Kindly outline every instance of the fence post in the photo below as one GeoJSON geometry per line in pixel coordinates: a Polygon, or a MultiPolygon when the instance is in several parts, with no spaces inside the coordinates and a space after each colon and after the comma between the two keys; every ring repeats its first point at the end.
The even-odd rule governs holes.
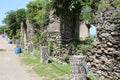
{"type": "Polygon", "coordinates": [[[40,62],[43,63],[48,63],[48,47],[46,46],[40,46],[40,62]]]}
{"type": "Polygon", "coordinates": [[[29,44],[28,45],[28,52],[32,53],[33,51],[33,44],[31,43],[29,44]]]}
{"type": "Polygon", "coordinates": [[[87,80],[86,72],[83,66],[83,64],[86,64],[86,58],[87,57],[78,55],[74,55],[70,57],[70,61],[71,71],[71,76],[70,74],[71,80],[87,80]]]}

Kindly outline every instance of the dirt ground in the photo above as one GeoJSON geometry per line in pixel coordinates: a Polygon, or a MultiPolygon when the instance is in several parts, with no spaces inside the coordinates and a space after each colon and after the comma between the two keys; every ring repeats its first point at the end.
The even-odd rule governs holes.
{"type": "Polygon", "coordinates": [[[14,53],[14,51],[15,45],[13,44],[8,44],[6,39],[4,37],[3,39],[1,35],[0,38],[0,80],[43,80],[35,74],[31,73],[28,73],[25,67],[22,67],[24,66],[20,63],[18,55],[14,53]],[[4,50],[6,51],[1,51],[1,49],[4,50]]]}

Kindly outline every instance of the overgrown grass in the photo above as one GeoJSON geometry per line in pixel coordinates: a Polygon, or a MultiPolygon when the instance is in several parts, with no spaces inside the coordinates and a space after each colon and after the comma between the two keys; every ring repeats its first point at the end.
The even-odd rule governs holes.
{"type": "Polygon", "coordinates": [[[32,66],[32,70],[36,72],[39,76],[44,78],[44,80],[70,80],[70,67],[56,62],[47,64],[41,64],[40,61],[39,57],[38,56],[39,56],[37,52],[36,54],[37,56],[35,56],[25,51],[22,51],[24,52],[20,54],[20,57],[23,63],[25,63],[25,64],[30,66],[31,68],[32,66]]]}

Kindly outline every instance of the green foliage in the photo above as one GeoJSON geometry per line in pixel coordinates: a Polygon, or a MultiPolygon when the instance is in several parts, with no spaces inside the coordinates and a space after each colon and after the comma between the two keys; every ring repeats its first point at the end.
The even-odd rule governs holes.
{"type": "Polygon", "coordinates": [[[86,38],[84,39],[86,40],[82,41],[74,42],[69,45],[69,51],[70,49],[73,53],[72,54],[78,55],[78,53],[79,55],[78,50],[81,50],[83,54],[86,54],[88,50],[89,50],[93,49],[92,42],[95,40],[92,38],[88,38],[90,37],[86,38]]]}
{"type": "Polygon", "coordinates": [[[100,11],[109,7],[109,4],[104,1],[106,0],[100,0],[99,4],[98,2],[97,4],[99,12],[100,11]]]}
{"type": "Polygon", "coordinates": [[[120,6],[120,0],[113,0],[113,3],[119,10],[120,6]]]}
{"type": "Polygon", "coordinates": [[[112,17],[116,17],[120,18],[119,10],[120,8],[120,0],[113,0],[113,3],[112,3],[116,8],[116,10],[114,10],[112,15],[114,16],[112,17]]]}
{"type": "Polygon", "coordinates": [[[36,22],[36,24],[44,25],[48,24],[48,12],[44,10],[39,10],[41,11],[38,11],[36,16],[33,18],[36,22]]]}
{"type": "Polygon", "coordinates": [[[26,20],[26,10],[23,8],[16,10],[16,20],[19,26],[20,26],[21,21],[25,22],[26,20]]]}
{"type": "Polygon", "coordinates": [[[79,47],[76,43],[72,43],[69,45],[69,49],[72,51],[75,51],[71,54],[73,54],[77,55],[78,53],[79,47]]]}
{"type": "Polygon", "coordinates": [[[21,36],[19,28],[16,32],[16,35],[12,38],[15,40],[20,38],[21,36]]]}
{"type": "Polygon", "coordinates": [[[42,76],[42,79],[47,80],[71,80],[69,79],[70,71],[70,67],[68,66],[66,66],[57,62],[46,64],[41,64],[40,61],[39,57],[36,57],[32,55],[26,51],[23,51],[23,53],[19,55],[21,59],[22,62],[24,63],[28,66],[33,67],[31,69],[37,73],[41,78],[42,76]],[[58,69],[58,67],[56,67],[56,65],[62,68],[62,70],[58,69]],[[66,72],[68,73],[65,73],[66,72]]]}
{"type": "Polygon", "coordinates": [[[86,54],[88,50],[89,50],[93,49],[93,45],[91,44],[95,41],[93,40],[95,39],[91,38],[87,37],[89,38],[85,38],[85,40],[81,42],[79,46],[83,54],[86,54]]]}
{"type": "Polygon", "coordinates": [[[17,38],[19,37],[20,30],[19,29],[20,29],[20,23],[23,21],[24,22],[26,20],[26,17],[25,17],[26,15],[25,9],[18,9],[19,10],[13,11],[13,10],[9,11],[6,13],[6,17],[4,18],[3,23],[5,23],[8,26],[8,30],[7,33],[9,34],[9,38],[13,38],[15,36],[17,38]],[[19,32],[18,32],[19,31],[19,32]],[[16,35],[16,36],[15,35],[16,35]]]}
{"type": "Polygon", "coordinates": [[[39,47],[44,34],[45,33],[39,30],[40,29],[35,29],[35,34],[32,40],[33,40],[33,44],[34,43],[36,48],[38,49],[39,47]]]}
{"type": "Polygon", "coordinates": [[[88,50],[94,49],[92,48],[94,47],[90,45],[86,45],[82,44],[83,45],[80,45],[81,50],[83,54],[86,54],[88,50]]]}
{"type": "Polygon", "coordinates": [[[70,16],[74,17],[74,15],[78,15],[81,17],[78,17],[82,20],[91,19],[92,15],[93,12],[97,10],[98,6],[96,4],[100,3],[99,2],[98,0],[50,0],[50,4],[51,4],[53,9],[55,9],[55,14],[58,16],[60,16],[65,19],[68,18],[68,15],[73,14],[70,16]]]}
{"type": "Polygon", "coordinates": [[[3,33],[8,31],[8,27],[6,26],[1,26],[0,29],[0,33],[2,33],[3,35],[3,33]]]}
{"type": "Polygon", "coordinates": [[[94,38],[91,38],[87,37],[89,38],[85,38],[84,42],[88,44],[92,44],[90,43],[94,42],[94,38]]]}
{"type": "Polygon", "coordinates": [[[27,52],[29,51],[24,51],[23,49],[22,54],[19,55],[22,59],[23,62],[25,62],[25,64],[29,65],[33,65],[39,63],[39,58],[38,58],[34,56],[29,53],[27,52]]]}
{"type": "Polygon", "coordinates": [[[8,12],[7,13],[7,14],[3,21],[3,23],[5,23],[8,27],[10,31],[7,33],[9,33],[9,37],[12,38],[12,35],[13,37],[16,33],[16,29],[18,29],[17,23],[16,20],[16,12],[12,10],[8,12]]]}
{"type": "Polygon", "coordinates": [[[64,62],[69,63],[69,56],[66,52],[64,55],[63,53],[62,60],[64,62]]]}
{"type": "Polygon", "coordinates": [[[32,22],[37,25],[46,25],[48,22],[48,16],[49,14],[47,9],[47,5],[45,5],[45,1],[47,0],[42,1],[44,0],[34,0],[36,1],[32,1],[28,3],[26,7],[27,7],[27,18],[32,22]]]}
{"type": "Polygon", "coordinates": [[[80,19],[85,20],[93,18],[92,17],[92,8],[90,6],[87,6],[83,7],[81,12],[80,15],[80,19]]]}

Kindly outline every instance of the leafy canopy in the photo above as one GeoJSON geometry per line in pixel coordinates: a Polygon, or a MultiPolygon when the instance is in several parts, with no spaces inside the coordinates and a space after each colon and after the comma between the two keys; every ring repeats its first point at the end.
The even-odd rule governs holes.
{"type": "MultiPolygon", "coordinates": [[[[92,17],[92,13],[93,13],[99,9],[102,9],[106,7],[107,3],[106,4],[105,0],[49,0],[50,3],[52,8],[55,10],[55,14],[58,16],[60,16],[65,19],[67,19],[69,14],[72,14],[80,16],[79,17],[79,19],[84,20],[91,19],[92,17]]],[[[74,17],[73,15],[72,17],[74,17]]]]}
{"type": "Polygon", "coordinates": [[[32,1],[28,3],[26,7],[27,7],[27,18],[32,22],[37,25],[43,25],[47,24],[48,20],[48,15],[47,4],[46,6],[47,2],[46,4],[47,0],[34,0],[36,1],[32,1]]]}
{"type": "Polygon", "coordinates": [[[3,33],[8,31],[8,27],[6,26],[0,26],[0,33],[3,33]]]}
{"type": "Polygon", "coordinates": [[[3,23],[5,23],[8,27],[9,31],[8,31],[10,39],[11,37],[12,39],[15,35],[19,35],[18,34],[17,32],[18,32],[20,28],[20,24],[21,22],[26,20],[26,13],[25,9],[19,9],[15,11],[13,10],[12,10],[6,13],[6,17],[4,18],[3,23]]]}

